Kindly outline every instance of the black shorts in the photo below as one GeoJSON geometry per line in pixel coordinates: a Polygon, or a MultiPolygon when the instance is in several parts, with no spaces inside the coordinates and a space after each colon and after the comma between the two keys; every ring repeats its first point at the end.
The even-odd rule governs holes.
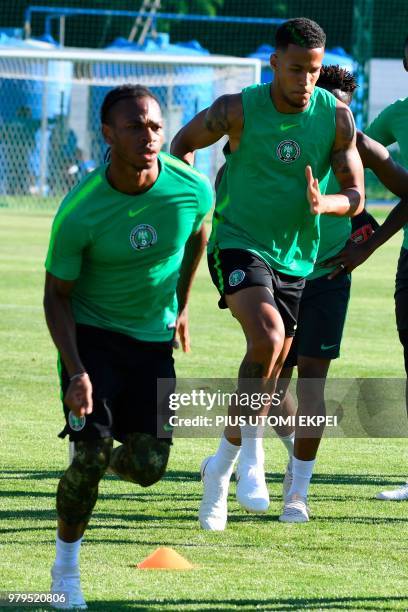
{"type": "Polygon", "coordinates": [[[395,308],[397,328],[400,331],[408,330],[408,250],[404,248],[401,248],[400,255],[398,262],[395,287],[395,308]]]}
{"type": "Polygon", "coordinates": [[[295,335],[300,300],[305,283],[304,279],[275,271],[263,260],[249,251],[238,249],[225,249],[221,250],[217,249],[208,256],[208,264],[211,277],[221,296],[219,303],[219,308],[228,308],[224,295],[231,295],[245,288],[256,286],[263,286],[269,288],[272,294],[275,307],[279,311],[284,324],[286,337],[291,337],[295,335]]]}
{"type": "MultiPolygon", "coordinates": [[[[147,342],[136,340],[123,334],[87,325],[77,325],[77,342],[79,354],[93,386],[93,413],[80,418],[75,417],[67,406],[63,404],[66,426],[60,436],[69,435],[71,441],[88,440],[111,437],[123,443],[126,434],[135,432],[152,434],[156,438],[163,428],[163,438],[170,438],[167,425],[171,412],[169,408],[169,394],[174,392],[175,384],[175,374],[171,342],[147,342]],[[157,378],[169,379],[168,388],[161,390],[159,399],[157,395],[157,378]]],[[[60,373],[62,396],[64,396],[69,384],[69,376],[61,363],[60,373]]]]}
{"type": "Polygon", "coordinates": [[[297,331],[284,367],[293,367],[297,365],[298,355],[308,357],[323,359],[336,359],[339,354],[350,294],[351,282],[351,276],[343,273],[328,281],[328,275],[306,281],[305,287],[300,304],[297,331]]]}

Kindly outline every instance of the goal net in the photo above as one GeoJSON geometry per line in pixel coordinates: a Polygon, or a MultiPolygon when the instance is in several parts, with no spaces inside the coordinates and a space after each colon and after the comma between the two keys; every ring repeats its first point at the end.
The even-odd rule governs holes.
{"type": "MultiPolygon", "coordinates": [[[[0,46],[0,208],[55,208],[61,199],[84,175],[103,162],[106,146],[101,135],[100,108],[107,91],[123,83],[141,84],[150,88],[160,101],[165,122],[165,139],[164,150],[168,150],[173,135],[199,111],[206,107],[221,94],[239,92],[243,87],[260,81],[260,60],[218,56],[175,56],[129,52],[77,49],[12,48],[0,46]]],[[[199,151],[196,157],[196,167],[213,180],[218,168],[222,163],[222,142],[210,148],[199,151]]]]}

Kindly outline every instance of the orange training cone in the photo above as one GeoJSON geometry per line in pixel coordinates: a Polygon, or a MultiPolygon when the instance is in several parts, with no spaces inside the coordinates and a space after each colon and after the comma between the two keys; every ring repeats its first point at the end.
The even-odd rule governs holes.
{"type": "Polygon", "coordinates": [[[157,549],[143,561],[137,564],[137,568],[142,569],[168,569],[181,570],[192,569],[193,567],[187,560],[173,549],[169,547],[162,547],[157,549]]]}

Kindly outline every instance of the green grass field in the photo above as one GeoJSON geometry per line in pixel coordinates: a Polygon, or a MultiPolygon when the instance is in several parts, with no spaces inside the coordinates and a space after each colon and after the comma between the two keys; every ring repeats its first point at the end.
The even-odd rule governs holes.
{"type": "MultiPolygon", "coordinates": [[[[406,439],[327,439],[322,444],[311,489],[312,521],[303,525],[285,525],[276,521],[281,508],[281,482],[287,454],[278,440],[266,440],[266,464],[271,495],[271,509],[265,517],[246,515],[235,501],[235,484],[230,485],[230,521],[225,533],[208,533],[198,529],[197,512],[201,491],[198,470],[202,458],[216,447],[216,440],[176,440],[165,480],[150,489],[142,489],[108,476],[101,483],[100,496],[81,552],[82,587],[91,611],[142,610],[386,610],[408,610],[407,503],[382,503],[372,498],[378,490],[400,484],[407,475],[408,457],[406,439]],[[134,565],[160,546],[172,546],[194,564],[195,570],[183,572],[137,570],[134,565]]],[[[51,217],[31,213],[0,211],[0,323],[1,483],[0,492],[1,540],[0,591],[48,591],[55,537],[55,492],[58,478],[67,464],[67,443],[55,437],[62,427],[56,368],[56,354],[46,330],[41,307],[44,259],[51,217]]],[[[403,360],[395,329],[392,296],[397,258],[401,240],[399,235],[354,273],[352,296],[341,359],[334,363],[331,374],[338,377],[404,377],[403,360]]],[[[200,269],[191,305],[192,354],[177,356],[178,377],[235,377],[244,346],[241,332],[228,312],[217,310],[217,295],[203,263],[200,269]]]]}

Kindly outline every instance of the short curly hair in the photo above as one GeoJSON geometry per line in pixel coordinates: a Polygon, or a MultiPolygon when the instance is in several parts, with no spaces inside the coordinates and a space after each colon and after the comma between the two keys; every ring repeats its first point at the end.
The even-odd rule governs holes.
{"type": "Polygon", "coordinates": [[[354,75],[345,69],[340,67],[339,65],[332,65],[328,66],[322,66],[319,78],[316,84],[318,87],[334,89],[337,89],[343,92],[352,94],[358,86],[354,75]]]}
{"type": "Polygon", "coordinates": [[[109,123],[111,119],[111,110],[114,105],[121,100],[129,98],[134,98],[149,97],[156,101],[161,106],[158,99],[151,90],[144,86],[139,84],[123,84],[109,91],[103,101],[100,112],[101,123],[104,124],[109,123]]]}
{"type": "Polygon", "coordinates": [[[279,26],[276,32],[275,39],[275,44],[277,49],[287,49],[288,45],[292,44],[303,47],[308,49],[325,47],[326,41],[326,35],[322,28],[314,21],[307,18],[302,17],[288,20],[279,26]]]}

